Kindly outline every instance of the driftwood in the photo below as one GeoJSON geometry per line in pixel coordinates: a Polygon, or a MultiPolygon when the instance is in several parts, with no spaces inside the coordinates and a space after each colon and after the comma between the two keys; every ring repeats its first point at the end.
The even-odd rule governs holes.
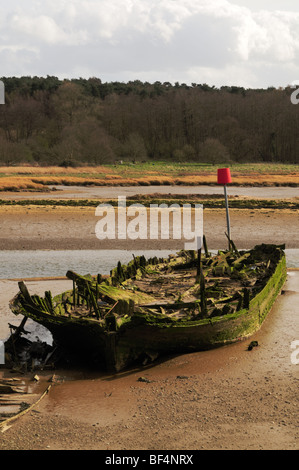
{"type": "Polygon", "coordinates": [[[3,383],[5,384],[0,384],[0,394],[7,394],[20,393],[24,393],[24,392],[21,388],[17,387],[7,384],[3,383]]]}
{"type": "Polygon", "coordinates": [[[39,398],[37,401],[24,410],[9,418],[4,421],[0,422],[0,428],[1,432],[5,432],[10,426],[7,426],[19,418],[24,415],[31,410],[47,395],[50,390],[52,386],[53,385],[49,385],[45,391],[39,398]]]}

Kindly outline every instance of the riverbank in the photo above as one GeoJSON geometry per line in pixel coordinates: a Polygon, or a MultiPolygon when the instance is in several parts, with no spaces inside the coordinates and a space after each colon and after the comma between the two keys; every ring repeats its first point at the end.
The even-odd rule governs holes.
{"type": "MultiPolygon", "coordinates": [[[[247,341],[214,350],[168,358],[147,368],[125,372],[112,376],[90,371],[55,371],[59,381],[53,385],[49,393],[34,409],[14,423],[8,430],[1,434],[0,449],[19,450],[59,449],[102,450],[208,450],[223,449],[294,450],[298,448],[298,365],[293,364],[291,358],[291,343],[298,339],[295,335],[298,330],[299,271],[289,270],[286,284],[260,331],[247,341]],[[251,340],[258,341],[259,346],[250,351],[246,349],[251,340]]],[[[52,371],[39,373],[41,380],[36,386],[40,392],[47,388],[52,371]]],[[[0,370],[0,376],[12,376],[11,372],[0,370]]]]}
{"type": "MultiPolygon", "coordinates": [[[[139,187],[153,185],[157,187],[164,185],[171,186],[185,185],[189,186],[206,185],[217,185],[217,169],[225,164],[215,165],[192,162],[184,162],[178,163],[166,161],[149,161],[136,163],[124,162],[117,164],[96,166],[60,167],[51,166],[43,167],[29,165],[5,167],[0,167],[0,191],[36,190],[40,191],[47,190],[50,185],[61,185],[68,186],[72,185],[89,186],[134,186],[139,187]]],[[[294,164],[285,164],[269,163],[230,163],[233,184],[240,186],[258,186],[262,187],[275,186],[289,186],[298,187],[299,181],[298,165],[294,164]]]]}

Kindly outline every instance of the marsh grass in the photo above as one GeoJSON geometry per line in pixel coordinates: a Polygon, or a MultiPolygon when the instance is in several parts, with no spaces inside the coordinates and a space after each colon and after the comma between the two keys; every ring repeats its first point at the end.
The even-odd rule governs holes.
{"type": "MultiPolygon", "coordinates": [[[[88,167],[69,167],[65,168],[52,166],[48,167],[27,166],[9,167],[0,167],[0,191],[45,190],[50,185],[78,185],[82,186],[91,185],[102,186],[173,185],[197,185],[206,184],[210,185],[217,184],[217,166],[206,164],[188,163],[146,162],[136,164],[128,163],[112,165],[88,167]]],[[[261,163],[259,164],[236,164],[220,165],[230,167],[234,185],[285,186],[299,186],[299,172],[298,165],[269,164],[261,163]]]]}

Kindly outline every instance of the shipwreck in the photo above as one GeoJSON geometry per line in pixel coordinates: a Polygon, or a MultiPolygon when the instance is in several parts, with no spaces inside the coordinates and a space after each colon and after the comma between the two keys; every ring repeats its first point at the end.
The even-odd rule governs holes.
{"type": "Polygon", "coordinates": [[[126,266],[119,263],[108,276],[81,275],[69,270],[66,276],[73,281],[73,289],[53,297],[50,291],[45,292],[45,296],[30,295],[24,282],[19,282],[19,293],[9,302],[12,313],[30,318],[46,327],[52,334],[54,344],[109,372],[117,372],[134,364],[146,364],[160,356],[206,350],[248,338],[260,328],[281,290],[286,278],[286,260],[283,246],[263,244],[246,251],[238,251],[232,241],[228,250],[219,251],[213,255],[209,252],[204,238],[203,250],[194,251],[181,251],[164,259],[156,257],[146,260],[144,256],[134,257],[126,266]]]}

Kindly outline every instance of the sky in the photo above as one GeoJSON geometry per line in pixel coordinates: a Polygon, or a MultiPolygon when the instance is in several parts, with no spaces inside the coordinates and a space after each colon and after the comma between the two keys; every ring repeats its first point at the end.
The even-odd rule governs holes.
{"type": "Polygon", "coordinates": [[[284,87],[299,80],[299,0],[41,0],[11,0],[0,4],[0,76],[42,76],[53,75],[61,79],[98,77],[104,82],[138,80],[152,82],[206,83],[212,86],[240,86],[248,88],[284,87]]]}

